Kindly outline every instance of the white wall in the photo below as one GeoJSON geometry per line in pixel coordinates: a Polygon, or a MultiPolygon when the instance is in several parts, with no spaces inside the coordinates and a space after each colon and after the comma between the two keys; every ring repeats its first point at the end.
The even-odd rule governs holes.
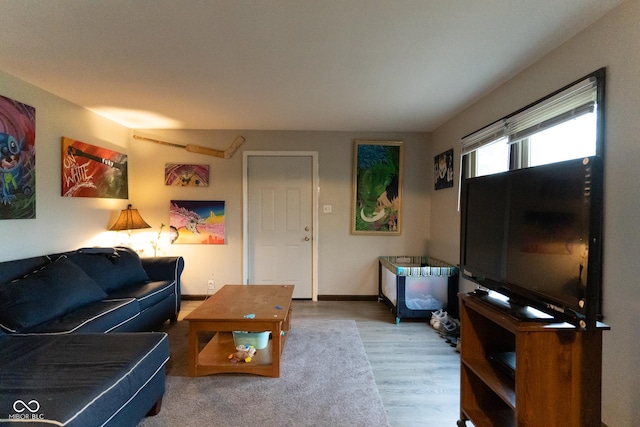
{"type": "Polygon", "coordinates": [[[411,254],[417,255],[428,254],[429,224],[429,197],[433,186],[432,169],[433,158],[428,156],[428,135],[419,133],[284,132],[268,131],[145,130],[133,133],[179,144],[196,144],[222,150],[228,147],[237,135],[243,135],[247,140],[230,160],[191,153],[186,150],[133,139],[130,146],[131,200],[150,224],[157,228],[162,223],[168,224],[169,200],[225,200],[226,241],[225,245],[171,245],[165,242],[162,247],[163,254],[182,254],[186,261],[183,294],[206,294],[206,281],[212,276],[217,284],[241,283],[242,275],[242,151],[317,151],[319,159],[319,236],[318,295],[377,295],[377,257],[382,255],[411,254]],[[405,144],[405,157],[403,233],[399,236],[350,236],[349,212],[351,208],[353,139],[403,140],[405,144]],[[168,162],[209,164],[210,168],[210,185],[206,187],[168,187],[163,184],[164,165],[168,162]],[[324,214],[321,207],[325,204],[332,204],[333,214],[324,214]]]}
{"type": "MultiPolygon", "coordinates": [[[[494,121],[603,66],[607,67],[605,171],[604,280],[603,288],[605,321],[613,329],[604,333],[603,390],[603,421],[610,427],[636,425],[640,415],[640,405],[635,401],[640,393],[640,376],[636,375],[638,358],[637,346],[640,341],[638,314],[640,307],[640,264],[637,259],[640,236],[638,221],[640,214],[640,188],[635,179],[640,163],[640,10],[640,0],[628,0],[599,21],[436,130],[432,135],[432,151],[437,152],[454,145],[458,157],[460,138],[494,121]]],[[[459,259],[459,215],[455,208],[455,194],[435,192],[432,196],[431,227],[431,255],[456,264],[459,259]]]]}
{"type": "Polygon", "coordinates": [[[7,97],[36,108],[36,219],[0,220],[0,234],[2,238],[0,246],[0,261],[26,257],[96,245],[100,242],[113,245],[114,233],[104,233],[115,219],[118,211],[126,206],[126,200],[81,198],[61,198],[61,140],[63,136],[116,151],[126,153],[131,130],[96,115],[88,110],[66,101],[0,71],[0,95],[7,97]]]}
{"type": "Polygon", "coordinates": [[[242,150],[294,150],[319,152],[320,205],[333,205],[333,214],[319,213],[319,295],[377,295],[377,257],[383,255],[428,254],[430,225],[428,216],[432,181],[432,158],[428,154],[428,135],[424,133],[275,132],[271,131],[146,131],[142,133],[173,142],[196,144],[218,149],[226,149],[239,133],[247,140],[233,158],[228,160],[190,153],[185,150],[133,139],[132,131],[0,71],[0,94],[36,108],[36,220],[0,220],[0,231],[3,237],[0,247],[0,261],[76,249],[85,246],[110,246],[127,243],[127,234],[106,231],[130,201],[153,229],[133,231],[132,240],[134,248],[144,248],[143,256],[153,256],[150,241],[156,238],[161,223],[168,224],[169,200],[226,200],[226,243],[222,245],[170,245],[166,226],[158,255],[184,255],[186,263],[183,293],[201,295],[207,293],[206,282],[212,276],[218,285],[242,282],[242,150]],[[354,139],[376,139],[403,140],[405,144],[405,161],[403,233],[399,236],[354,236],[349,234],[352,181],[352,144],[354,139]],[[61,144],[62,136],[128,154],[129,200],[89,198],[64,198],[60,196],[61,144]],[[206,163],[210,165],[210,186],[202,188],[166,187],[163,181],[165,163],[206,163]]]}

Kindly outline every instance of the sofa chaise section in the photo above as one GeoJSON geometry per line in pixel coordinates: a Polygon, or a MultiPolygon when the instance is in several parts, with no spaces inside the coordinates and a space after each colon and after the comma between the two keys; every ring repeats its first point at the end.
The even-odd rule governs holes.
{"type": "Polygon", "coordinates": [[[170,355],[167,334],[150,332],[131,334],[82,334],[11,336],[0,334],[0,421],[0,425],[67,426],[71,427],[114,426],[120,427],[135,426],[154,407],[158,410],[165,387],[164,367],[170,355]]]}

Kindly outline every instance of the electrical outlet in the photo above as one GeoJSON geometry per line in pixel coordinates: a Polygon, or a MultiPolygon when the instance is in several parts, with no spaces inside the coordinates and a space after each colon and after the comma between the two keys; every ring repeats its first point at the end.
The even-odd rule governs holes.
{"type": "Polygon", "coordinates": [[[208,290],[215,290],[215,283],[213,279],[209,279],[208,282],[208,290]]]}

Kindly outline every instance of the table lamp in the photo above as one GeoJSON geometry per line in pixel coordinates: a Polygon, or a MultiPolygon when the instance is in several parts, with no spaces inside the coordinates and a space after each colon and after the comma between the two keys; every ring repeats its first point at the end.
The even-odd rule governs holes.
{"type": "Polygon", "coordinates": [[[144,221],[137,209],[132,209],[132,205],[130,203],[127,208],[121,211],[120,215],[116,221],[108,230],[115,231],[120,231],[127,230],[129,238],[129,243],[131,239],[131,230],[135,229],[152,228],[149,224],[144,221]]]}

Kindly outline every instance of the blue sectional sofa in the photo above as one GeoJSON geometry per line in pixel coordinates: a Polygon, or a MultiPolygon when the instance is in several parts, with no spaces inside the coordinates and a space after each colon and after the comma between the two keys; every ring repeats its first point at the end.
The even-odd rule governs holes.
{"type": "Polygon", "coordinates": [[[180,309],[180,277],[185,265],[182,257],[139,258],[132,249],[120,248],[91,248],[0,263],[0,425],[32,425],[93,426],[136,426],[146,414],[158,412],[164,390],[165,376],[164,367],[169,357],[167,334],[152,331],[166,321],[176,320],[180,309]]]}

